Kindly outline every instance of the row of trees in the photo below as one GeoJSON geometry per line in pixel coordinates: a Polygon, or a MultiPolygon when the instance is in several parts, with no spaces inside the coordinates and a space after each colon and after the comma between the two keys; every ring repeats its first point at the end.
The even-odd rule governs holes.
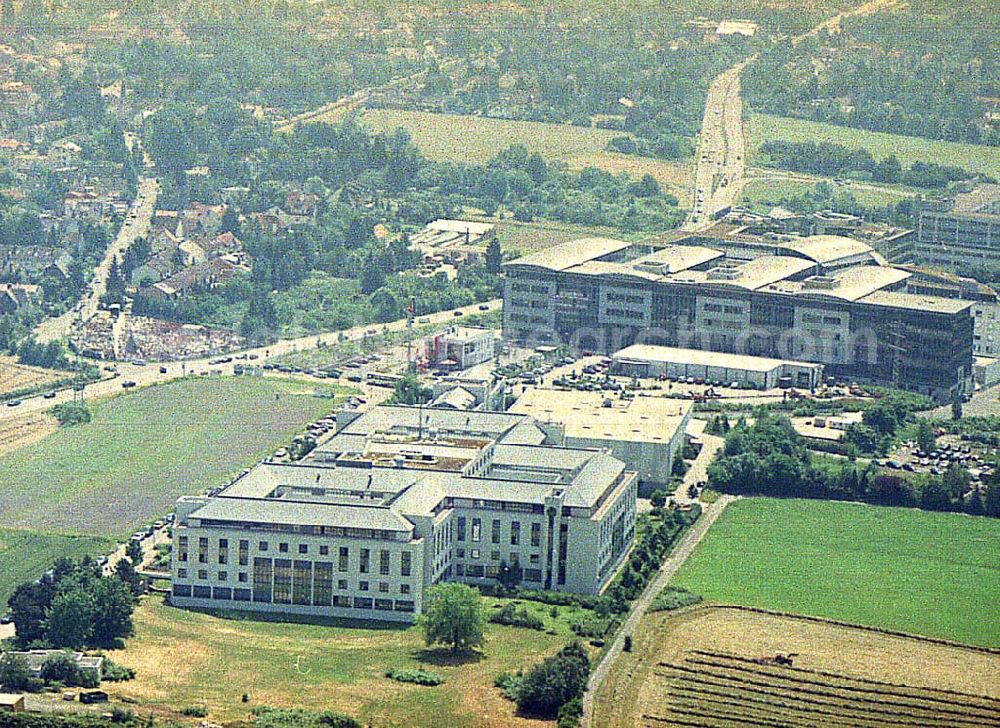
{"type": "Polygon", "coordinates": [[[934,189],[944,188],[949,182],[972,178],[973,174],[959,167],[916,161],[908,168],[904,168],[896,156],[891,154],[877,161],[866,148],[853,149],[832,142],[814,142],[768,141],[761,145],[760,151],[767,155],[768,163],[774,166],[798,172],[827,176],[848,176],[860,178],[870,178],[878,182],[934,189]]]}
{"type": "Polygon", "coordinates": [[[741,420],[728,433],[722,453],[708,468],[709,485],[720,492],[740,494],[864,501],[884,505],[919,507],[931,510],[954,510],[1000,517],[1000,483],[988,484],[984,495],[978,488],[971,488],[968,472],[954,464],[941,476],[926,475],[910,479],[882,472],[872,464],[861,466],[849,460],[835,463],[813,455],[787,419],[762,409],[756,412],[752,426],[741,420]]]}

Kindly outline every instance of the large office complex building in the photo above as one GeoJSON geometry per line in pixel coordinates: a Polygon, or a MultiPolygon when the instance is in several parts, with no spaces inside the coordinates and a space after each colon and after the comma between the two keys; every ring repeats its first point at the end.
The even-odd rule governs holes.
{"type": "Polygon", "coordinates": [[[991,267],[1000,264],[1000,185],[982,185],[970,192],[957,195],[954,201],[924,210],[920,213],[914,262],[957,270],[967,270],[983,267],[991,267]]]}
{"type": "Polygon", "coordinates": [[[495,584],[503,565],[519,565],[525,587],[595,594],[605,587],[626,555],[634,538],[638,478],[620,460],[601,450],[557,447],[558,432],[529,417],[514,414],[380,405],[364,414],[341,412],[336,434],[299,464],[262,463],[211,497],[182,497],[177,504],[172,557],[172,601],[175,605],[409,622],[421,611],[426,588],[449,579],[475,584],[495,584]]]}
{"type": "Polygon", "coordinates": [[[970,301],[906,292],[910,272],[888,265],[883,257],[862,241],[836,236],[787,237],[733,242],[729,245],[692,244],[682,239],[635,244],[611,239],[585,239],[568,242],[505,264],[504,336],[519,342],[564,344],[580,350],[613,353],[634,343],[641,343],[821,363],[828,375],[851,380],[904,387],[944,399],[971,386],[973,359],[973,320],[970,301]]]}

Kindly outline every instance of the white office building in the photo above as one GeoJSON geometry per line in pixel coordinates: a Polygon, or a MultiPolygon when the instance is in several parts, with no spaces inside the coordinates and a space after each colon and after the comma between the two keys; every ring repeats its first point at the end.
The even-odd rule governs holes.
{"type": "Polygon", "coordinates": [[[520,566],[525,587],[594,594],[608,583],[627,554],[635,533],[637,477],[619,460],[601,450],[559,447],[548,444],[547,434],[532,418],[513,414],[380,405],[364,414],[343,412],[336,435],[299,464],[262,463],[212,497],[185,497],[178,500],[172,559],[172,603],[180,606],[232,609],[388,621],[411,621],[421,612],[425,589],[441,581],[494,584],[504,564],[520,566]]]}

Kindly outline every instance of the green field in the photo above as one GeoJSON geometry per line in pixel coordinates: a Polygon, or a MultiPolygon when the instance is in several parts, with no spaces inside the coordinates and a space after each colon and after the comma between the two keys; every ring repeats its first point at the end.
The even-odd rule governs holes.
{"type": "Polygon", "coordinates": [[[312,396],[312,385],[266,378],[218,378],[206,379],[189,378],[119,396],[94,406],[92,422],[61,430],[0,459],[0,526],[52,532],[121,537],[136,527],[168,512],[179,495],[199,493],[211,486],[223,484],[226,478],[290,441],[294,434],[306,423],[332,410],[335,401],[312,396]]]}
{"type": "Polygon", "coordinates": [[[703,595],[706,599],[823,617],[1000,648],[1000,519],[833,502],[748,498],[730,505],[671,583],[703,595]]]}
{"type": "Polygon", "coordinates": [[[5,611],[7,600],[15,587],[22,582],[34,580],[50,568],[57,559],[63,556],[73,558],[88,555],[96,557],[109,552],[113,544],[112,540],[100,537],[51,535],[11,529],[0,529],[0,611],[5,611]]]}
{"type": "Polygon", "coordinates": [[[482,117],[384,109],[371,109],[364,112],[363,123],[375,132],[389,132],[399,127],[407,129],[418,148],[430,159],[437,161],[480,163],[486,162],[507,146],[520,144],[548,158],[566,158],[604,152],[610,139],[620,135],[624,132],[559,124],[497,119],[482,117]]]}
{"type": "MultiPolygon", "coordinates": [[[[817,178],[808,180],[768,175],[750,178],[744,188],[740,197],[740,203],[757,211],[766,212],[775,206],[780,205],[782,200],[808,192],[819,182],[830,181],[817,178]]],[[[837,185],[837,191],[850,192],[859,203],[868,207],[883,207],[890,203],[894,203],[914,195],[904,189],[871,185],[870,183],[852,183],[847,185],[837,185]]],[[[765,171],[755,170],[761,174],[765,171]]]]}
{"type": "Polygon", "coordinates": [[[753,114],[750,119],[749,128],[751,155],[764,141],[817,142],[831,142],[855,149],[866,148],[877,161],[893,153],[905,167],[916,161],[930,162],[961,167],[971,172],[1000,178],[1000,148],[920,138],[876,132],[829,124],[763,114],[753,114]]]}
{"type": "MultiPolygon", "coordinates": [[[[282,623],[235,616],[231,619],[169,607],[157,596],[146,600],[135,613],[135,636],[129,639],[124,649],[110,653],[114,660],[135,669],[137,679],[105,689],[137,701],[136,713],[152,707],[159,712],[177,711],[185,705],[204,705],[212,722],[239,720],[255,705],[339,710],[355,716],[367,725],[388,726],[539,726],[539,721],[516,718],[513,705],[492,685],[497,673],[528,667],[572,640],[568,621],[581,610],[561,606],[555,619],[547,605],[529,604],[529,608],[544,619],[548,632],[488,625],[487,642],[480,655],[453,657],[447,648],[427,650],[419,627],[354,627],[341,622],[321,624],[282,623]],[[389,668],[421,668],[441,674],[446,681],[438,687],[425,687],[395,682],[384,677],[389,668]],[[243,692],[250,693],[249,706],[240,703],[243,692]]],[[[500,599],[484,598],[487,607],[501,603],[500,599]]]]}

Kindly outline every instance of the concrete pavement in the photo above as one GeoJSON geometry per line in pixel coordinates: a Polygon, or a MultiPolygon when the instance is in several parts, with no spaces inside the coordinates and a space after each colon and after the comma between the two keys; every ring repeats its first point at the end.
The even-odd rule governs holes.
{"type": "Polygon", "coordinates": [[[657,574],[634,603],[627,618],[618,631],[614,640],[592,671],[583,698],[583,715],[580,725],[585,728],[593,725],[594,700],[609,672],[614,661],[622,651],[625,637],[633,634],[640,621],[657,595],[666,587],[670,580],[691,554],[697,545],[728,505],[738,498],[734,496],[723,495],[716,502],[704,507],[702,515],[684,536],[664,562],[657,574]]]}

